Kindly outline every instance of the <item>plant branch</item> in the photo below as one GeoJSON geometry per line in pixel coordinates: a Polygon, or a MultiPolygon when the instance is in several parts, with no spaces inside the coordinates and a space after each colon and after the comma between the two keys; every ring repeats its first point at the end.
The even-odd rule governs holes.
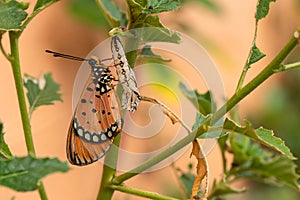
{"type": "Polygon", "coordinates": [[[2,42],[2,35],[0,32],[0,49],[3,55],[4,55],[9,62],[11,60],[11,58],[7,53],[4,48],[2,42]]]}
{"type": "Polygon", "coordinates": [[[118,149],[120,142],[121,133],[114,139],[113,144],[114,146],[112,147],[117,147],[117,148],[113,148],[108,151],[105,157],[104,162],[102,176],[99,190],[97,198],[97,200],[104,200],[111,199],[113,195],[114,191],[114,190],[108,187],[111,183],[114,177],[115,177],[117,164],[118,156],[118,149]]]}
{"type": "Polygon", "coordinates": [[[30,123],[28,114],[27,109],[24,92],[23,87],[23,82],[21,73],[19,55],[18,40],[18,36],[19,34],[13,31],[12,30],[9,34],[11,50],[11,62],[15,83],[19,105],[22,121],[25,139],[28,153],[29,154],[34,157],[36,156],[33,142],[30,123]]]}
{"type": "MultiPolygon", "coordinates": [[[[25,99],[25,97],[23,87],[23,82],[21,72],[19,54],[18,39],[21,33],[13,31],[10,31],[9,34],[10,43],[11,51],[11,59],[9,59],[11,63],[17,94],[19,106],[22,122],[25,139],[27,150],[29,155],[33,156],[31,157],[36,157],[31,130],[31,127],[25,99]]],[[[40,182],[39,186],[38,186],[41,199],[43,200],[47,200],[47,198],[44,187],[42,182],[40,182]]]]}
{"type": "MultiPolygon", "coordinates": [[[[281,64],[283,61],[287,56],[295,47],[297,44],[297,40],[300,38],[295,37],[296,33],[278,54],[260,73],[247,84],[242,88],[237,91],[236,92],[212,117],[211,121],[211,125],[215,123],[224,116],[224,113],[226,113],[230,110],[236,105],[244,98],[256,88],[260,85],[272,75],[277,72],[281,68],[281,64]]],[[[199,135],[198,133],[197,136],[199,135]]]]}
{"type": "MultiPolygon", "coordinates": [[[[250,48],[246,61],[241,74],[237,85],[236,92],[240,89],[242,88],[245,78],[247,73],[250,68],[250,64],[249,61],[251,56],[252,48],[250,48]]],[[[252,41],[252,45],[251,46],[253,47],[256,41],[257,35],[258,21],[256,21],[255,25],[255,29],[254,36],[252,41]]]]}
{"type": "Polygon", "coordinates": [[[158,193],[146,191],[134,188],[129,187],[122,185],[109,185],[108,187],[111,189],[120,191],[125,193],[132,194],[136,195],[137,196],[145,197],[150,199],[161,200],[176,200],[178,199],[174,198],[158,194],[158,193]]]}
{"type": "Polygon", "coordinates": [[[298,68],[300,67],[300,60],[299,62],[291,63],[292,64],[281,65],[281,68],[275,72],[278,72],[276,73],[281,72],[293,69],[298,68]]]}
{"type": "Polygon", "coordinates": [[[265,69],[261,72],[252,80],[246,85],[237,92],[213,115],[211,119],[206,121],[203,125],[199,127],[197,131],[193,131],[191,134],[189,134],[180,141],[159,154],[153,157],[141,165],[132,170],[114,178],[113,183],[117,185],[134,176],[153,166],[174,153],[188,144],[194,140],[194,138],[199,136],[206,132],[207,132],[209,124],[213,125],[219,120],[230,110],[257,87],[270,77],[270,76],[276,72],[282,62],[287,56],[294,48],[297,44],[298,37],[293,36],[275,58],[267,65],[265,69]]]}

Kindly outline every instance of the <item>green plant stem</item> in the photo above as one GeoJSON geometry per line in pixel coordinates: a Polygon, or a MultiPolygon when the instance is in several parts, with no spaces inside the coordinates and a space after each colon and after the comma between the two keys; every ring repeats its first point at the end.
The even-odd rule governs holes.
{"type": "MultiPolygon", "coordinates": [[[[243,84],[245,80],[246,75],[249,69],[250,69],[250,65],[249,61],[251,56],[252,49],[251,47],[247,57],[246,62],[244,66],[241,74],[237,85],[236,92],[243,87],[243,84]]],[[[256,19],[255,27],[254,38],[253,36],[252,44],[251,46],[253,47],[255,45],[257,36],[258,21],[256,19]]]]}
{"type": "Polygon", "coordinates": [[[244,98],[256,88],[260,85],[272,75],[278,71],[278,69],[281,69],[281,64],[283,61],[287,56],[294,48],[297,44],[297,38],[293,36],[284,47],[272,61],[254,78],[247,84],[242,88],[237,91],[226,103],[226,104],[221,107],[212,117],[211,123],[213,124],[223,117],[224,113],[226,113],[230,110],[236,105],[244,98]]]}
{"type": "Polygon", "coordinates": [[[9,35],[11,50],[11,63],[14,77],[17,94],[20,111],[21,115],[23,128],[28,154],[29,154],[34,157],[36,156],[31,132],[31,128],[28,114],[27,109],[24,92],[23,87],[23,82],[21,73],[19,56],[18,39],[18,33],[11,31],[10,33],[9,31],[9,35]]]}
{"type": "MultiPolygon", "coordinates": [[[[15,84],[16,88],[19,106],[22,122],[25,139],[27,150],[29,155],[33,156],[31,157],[36,157],[31,130],[31,127],[28,114],[23,87],[23,82],[21,72],[19,55],[18,40],[18,39],[20,35],[19,33],[14,31],[10,31],[9,34],[10,43],[11,51],[10,60],[12,67],[15,84]]],[[[39,189],[40,196],[42,200],[47,200],[47,198],[44,187],[42,182],[40,182],[39,189]]]]}
{"type": "Polygon", "coordinates": [[[257,87],[266,80],[273,74],[276,72],[276,69],[280,68],[282,62],[293,49],[297,44],[297,38],[293,36],[285,46],[273,60],[266,67],[263,71],[258,74],[255,78],[237,92],[228,100],[226,104],[221,107],[212,117],[211,120],[207,120],[202,126],[200,126],[196,132],[194,131],[181,140],[173,146],[169,148],[157,155],[147,161],[141,165],[132,170],[114,178],[113,183],[117,185],[121,184],[121,183],[130,178],[140,173],[171,155],[191,142],[194,138],[199,136],[204,133],[208,130],[208,124],[213,125],[219,120],[230,110],[239,102],[244,98],[257,87]]]}
{"type": "Polygon", "coordinates": [[[112,198],[114,191],[114,190],[108,187],[111,183],[114,177],[115,177],[117,164],[118,156],[118,148],[120,144],[121,133],[114,139],[113,146],[114,148],[107,152],[104,161],[102,176],[99,190],[97,198],[97,200],[108,200],[112,198]]]}
{"type": "Polygon", "coordinates": [[[153,157],[141,165],[132,170],[114,178],[113,183],[113,184],[118,185],[125,181],[126,180],[140,173],[163,160],[174,153],[193,141],[195,137],[195,131],[194,131],[190,134],[189,134],[185,137],[179,142],[172,146],[167,149],[159,154],[153,157]]]}
{"type": "Polygon", "coordinates": [[[292,63],[290,64],[282,65],[282,68],[275,72],[280,72],[289,70],[293,69],[298,68],[300,67],[300,61],[298,62],[292,63]]]}
{"type": "Polygon", "coordinates": [[[108,187],[114,190],[117,190],[125,193],[132,194],[133,194],[137,196],[145,197],[150,199],[161,200],[178,200],[178,199],[162,195],[161,195],[157,193],[146,191],[134,188],[128,187],[121,185],[111,185],[108,187]]]}

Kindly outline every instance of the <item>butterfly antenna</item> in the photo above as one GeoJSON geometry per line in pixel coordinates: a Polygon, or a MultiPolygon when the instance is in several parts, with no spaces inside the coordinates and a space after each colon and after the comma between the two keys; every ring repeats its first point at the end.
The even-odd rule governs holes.
{"type": "Polygon", "coordinates": [[[51,54],[55,57],[60,57],[73,60],[82,61],[88,61],[88,59],[83,58],[70,55],[66,54],[64,54],[56,52],[49,50],[45,50],[46,53],[50,53],[51,54]]]}

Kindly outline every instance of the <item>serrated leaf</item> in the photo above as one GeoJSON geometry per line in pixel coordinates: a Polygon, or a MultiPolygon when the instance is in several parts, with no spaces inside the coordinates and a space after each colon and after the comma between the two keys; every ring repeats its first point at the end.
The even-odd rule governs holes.
{"type": "Polygon", "coordinates": [[[3,128],[3,125],[0,121],[0,161],[4,159],[8,159],[12,158],[12,154],[9,148],[4,139],[4,133],[2,132],[3,128]]]}
{"type": "Polygon", "coordinates": [[[55,101],[61,101],[62,103],[61,95],[62,94],[58,93],[60,89],[60,85],[53,81],[52,76],[50,73],[42,75],[39,79],[35,78],[25,74],[24,85],[27,90],[27,96],[29,103],[30,107],[29,112],[29,116],[31,116],[32,112],[38,107],[44,105],[50,105],[54,104],[55,101]]]}
{"type": "Polygon", "coordinates": [[[231,169],[228,173],[228,175],[233,176],[237,179],[238,178],[247,178],[254,179],[258,181],[276,185],[282,184],[286,184],[290,186],[299,190],[299,185],[297,182],[300,176],[296,172],[296,164],[291,160],[286,157],[280,155],[274,156],[274,154],[262,148],[258,145],[253,143],[247,137],[240,135],[237,136],[241,136],[238,141],[236,140],[230,142],[232,152],[234,156],[234,161],[231,169]],[[241,139],[241,137],[245,138],[244,143],[241,139]]]}
{"type": "Polygon", "coordinates": [[[35,12],[42,10],[56,2],[60,1],[58,0],[38,0],[35,5],[34,9],[34,13],[35,12]]]}
{"type": "Polygon", "coordinates": [[[267,15],[269,11],[269,7],[271,2],[276,2],[276,0],[259,0],[258,4],[257,5],[255,17],[256,18],[256,22],[257,22],[261,19],[265,17],[267,16],[265,15],[267,15]]]}
{"type": "Polygon", "coordinates": [[[249,66],[250,65],[257,62],[261,59],[266,56],[263,52],[262,53],[258,47],[257,47],[255,43],[254,43],[251,49],[250,56],[248,62],[249,66]]]}
{"type": "Polygon", "coordinates": [[[27,16],[27,14],[24,10],[28,7],[25,6],[29,4],[27,4],[21,3],[14,0],[7,1],[3,1],[1,0],[0,3],[0,30],[10,31],[14,30],[14,31],[18,30],[22,30],[23,28],[21,24],[22,24],[23,20],[25,20],[27,16]]]}
{"type": "Polygon", "coordinates": [[[178,0],[148,0],[146,5],[143,8],[142,12],[147,14],[151,14],[163,12],[168,11],[176,10],[178,9],[180,5],[180,1],[178,0]]]}
{"type": "Polygon", "coordinates": [[[120,9],[115,5],[113,1],[109,0],[96,0],[97,3],[101,9],[103,14],[108,22],[109,22],[110,26],[113,27],[126,26],[127,24],[126,14],[120,11],[120,9]]]}
{"type": "Polygon", "coordinates": [[[161,55],[155,54],[152,50],[150,45],[145,45],[142,49],[139,55],[140,58],[148,58],[157,60],[163,62],[169,62],[172,60],[170,59],[164,59],[161,55]]]}
{"type": "Polygon", "coordinates": [[[25,157],[15,158],[10,160],[0,161],[0,185],[8,187],[17,191],[30,191],[38,189],[38,182],[44,177],[52,173],[59,172],[67,172],[69,169],[66,162],[62,162],[55,158],[34,158],[30,156],[25,157]]]}
{"type": "Polygon", "coordinates": [[[213,185],[212,190],[208,198],[209,199],[213,198],[214,197],[218,197],[229,194],[240,194],[245,192],[246,190],[245,188],[241,189],[238,189],[234,188],[228,184],[222,181],[218,182],[215,179],[213,185]]]}
{"type": "Polygon", "coordinates": [[[197,109],[204,115],[211,114],[209,113],[215,112],[216,106],[215,102],[212,101],[212,98],[210,93],[208,90],[206,93],[202,94],[199,93],[195,90],[189,90],[182,82],[181,84],[180,82],[179,87],[184,94],[193,104],[196,108],[197,109]]]}
{"type": "Polygon", "coordinates": [[[290,151],[290,150],[285,144],[283,140],[275,136],[274,135],[273,131],[261,128],[255,130],[249,121],[245,120],[245,126],[242,126],[238,125],[233,121],[227,118],[225,122],[223,127],[225,131],[238,133],[251,138],[252,139],[260,143],[265,145],[270,148],[277,151],[290,159],[295,159],[295,158],[290,151]]]}

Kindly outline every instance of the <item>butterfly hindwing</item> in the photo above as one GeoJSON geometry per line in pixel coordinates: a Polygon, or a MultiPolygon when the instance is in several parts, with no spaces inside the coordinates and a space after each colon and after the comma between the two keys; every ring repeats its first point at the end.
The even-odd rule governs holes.
{"type": "Polygon", "coordinates": [[[111,83],[112,78],[109,70],[104,65],[94,66],[92,68],[92,72],[89,77],[78,103],[72,120],[70,126],[67,139],[67,157],[71,164],[78,165],[86,165],[94,162],[103,157],[110,147],[115,136],[120,132],[122,123],[121,118],[121,110],[119,100],[111,83]],[[101,67],[104,69],[99,69],[97,74],[93,73],[95,67],[101,67]]]}

